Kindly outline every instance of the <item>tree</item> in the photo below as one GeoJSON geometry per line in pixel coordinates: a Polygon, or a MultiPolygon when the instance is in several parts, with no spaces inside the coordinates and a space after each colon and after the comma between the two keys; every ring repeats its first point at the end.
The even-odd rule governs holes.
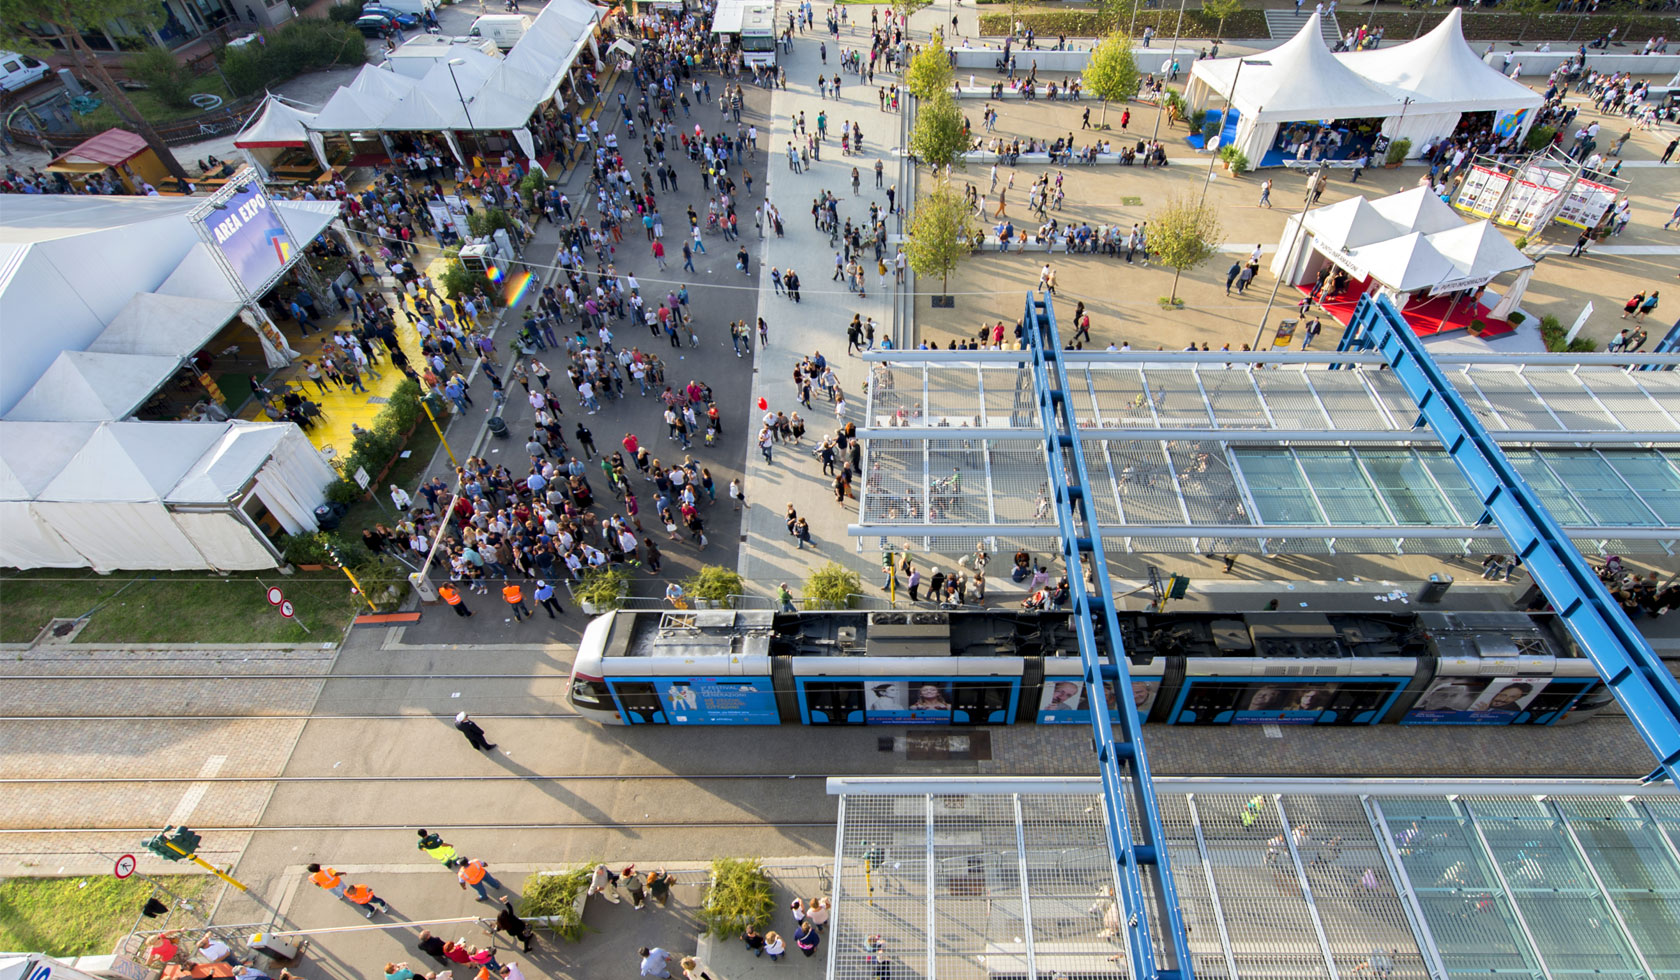
{"type": "Polygon", "coordinates": [[[913,156],[932,167],[939,168],[960,160],[960,155],[966,148],[968,138],[963,117],[953,96],[947,91],[940,91],[917,108],[915,125],[910,138],[909,147],[913,156]]]}
{"type": "Polygon", "coordinates": [[[930,42],[913,56],[905,76],[906,88],[919,99],[932,99],[938,92],[949,92],[954,76],[948,53],[941,38],[936,34],[930,42]]]}
{"type": "Polygon", "coordinates": [[[932,191],[915,202],[911,216],[905,248],[909,265],[918,276],[941,275],[941,292],[948,287],[948,276],[968,249],[967,241],[973,234],[971,211],[963,194],[954,189],[947,180],[940,180],[932,191]]]}
{"type": "Polygon", "coordinates": [[[1224,20],[1242,9],[1242,0],[1201,0],[1201,9],[1207,16],[1217,18],[1218,22],[1214,34],[1215,38],[1221,37],[1224,20]]]}
{"type": "Polygon", "coordinates": [[[1116,30],[1099,42],[1092,52],[1082,75],[1083,89],[1103,101],[1103,113],[1100,125],[1106,126],[1106,113],[1108,102],[1112,100],[1127,101],[1137,93],[1139,82],[1139,72],[1133,56],[1131,37],[1122,31],[1116,30]]]}
{"type": "Polygon", "coordinates": [[[1183,272],[1204,262],[1216,253],[1222,230],[1216,210],[1211,204],[1199,203],[1190,195],[1179,195],[1170,199],[1148,218],[1147,240],[1149,253],[1167,266],[1176,269],[1168,300],[1177,303],[1176,288],[1183,272]]]}
{"type": "Polygon", "coordinates": [[[0,0],[0,47],[44,52],[50,50],[49,39],[60,40],[78,75],[88,79],[121,119],[148,144],[171,175],[184,182],[188,176],[166,143],[119,86],[87,42],[82,31],[100,32],[109,24],[119,20],[145,31],[153,26],[162,7],[153,0],[0,0]]]}
{"type": "Polygon", "coordinates": [[[907,24],[908,18],[918,11],[931,5],[932,0],[892,0],[891,7],[894,12],[901,20],[907,24]]]}

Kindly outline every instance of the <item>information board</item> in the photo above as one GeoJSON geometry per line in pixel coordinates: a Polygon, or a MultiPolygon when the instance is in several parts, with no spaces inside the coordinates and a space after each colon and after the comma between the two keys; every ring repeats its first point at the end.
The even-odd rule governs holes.
{"type": "Polygon", "coordinates": [[[1456,204],[1459,209],[1479,217],[1491,217],[1510,183],[1511,177],[1496,170],[1480,166],[1472,166],[1466,175],[1460,189],[1456,204]]]}
{"type": "Polygon", "coordinates": [[[1495,220],[1500,224],[1523,230],[1532,230],[1561,192],[1557,189],[1527,180],[1517,180],[1495,220]]]}
{"type": "Polygon", "coordinates": [[[1615,188],[1580,178],[1570,189],[1557,215],[1559,222],[1583,229],[1595,227],[1616,200],[1617,192],[1615,188]]]}
{"type": "Polygon", "coordinates": [[[282,223],[260,182],[251,179],[220,204],[207,210],[200,219],[214,245],[220,250],[246,290],[253,296],[261,294],[276,280],[298,248],[282,223]]]}

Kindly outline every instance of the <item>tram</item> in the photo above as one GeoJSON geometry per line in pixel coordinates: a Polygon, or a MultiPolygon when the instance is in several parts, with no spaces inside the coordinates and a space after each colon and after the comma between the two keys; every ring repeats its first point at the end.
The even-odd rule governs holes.
{"type": "MultiPolygon", "coordinates": [[[[905,610],[784,613],[720,610],[620,611],[599,616],[586,627],[574,663],[568,700],[584,718],[606,725],[933,725],[1087,724],[1099,705],[1118,716],[1117,691],[1106,681],[1100,694],[1084,678],[1073,625],[1065,612],[905,610]]],[[[1147,722],[1182,725],[1548,725],[1585,720],[1614,699],[1553,614],[1438,612],[1368,614],[1262,612],[1242,615],[1194,613],[1120,614],[1135,708],[1147,722]]]]}

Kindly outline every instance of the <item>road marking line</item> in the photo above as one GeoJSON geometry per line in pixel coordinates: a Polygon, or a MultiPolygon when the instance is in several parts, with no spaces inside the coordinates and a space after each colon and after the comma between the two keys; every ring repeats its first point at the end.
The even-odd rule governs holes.
{"type": "MultiPolygon", "coordinates": [[[[195,782],[189,786],[167,820],[168,826],[179,826],[186,823],[212,784],[208,782],[195,782]]],[[[199,780],[207,780],[216,777],[228,759],[226,755],[215,755],[207,758],[198,775],[199,780]]]]}

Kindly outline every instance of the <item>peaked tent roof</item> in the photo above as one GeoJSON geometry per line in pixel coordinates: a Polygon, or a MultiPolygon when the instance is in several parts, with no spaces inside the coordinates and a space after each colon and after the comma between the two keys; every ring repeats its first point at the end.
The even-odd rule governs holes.
{"type": "Polygon", "coordinates": [[[0,500],[32,500],[45,488],[92,436],[100,424],[93,422],[42,422],[0,421],[0,500]]]}
{"type": "Polygon", "coordinates": [[[267,98],[262,113],[235,138],[234,145],[241,148],[289,147],[304,146],[308,144],[307,123],[315,119],[316,114],[307,112],[287,104],[271,93],[267,98]]]}
{"type": "Polygon", "coordinates": [[[77,451],[58,475],[39,493],[38,500],[59,502],[160,501],[224,433],[228,424],[165,422],[111,422],[104,425],[77,451]]]}
{"type": "Polygon", "coordinates": [[[6,414],[7,420],[28,421],[106,421],[124,418],[137,408],[181,366],[181,356],[99,353],[80,351],[62,351],[37,382],[6,414]]]}
{"type": "Polygon", "coordinates": [[[1518,249],[1486,220],[1485,220],[1425,236],[1435,250],[1459,266],[1464,277],[1487,277],[1530,267],[1534,262],[1518,249]]]}
{"type": "Polygon", "coordinates": [[[194,245],[165,281],[155,289],[157,294],[192,297],[238,302],[241,296],[212,254],[208,245],[201,241],[194,245]]]}
{"type": "Polygon", "coordinates": [[[1278,47],[1251,58],[1202,59],[1195,62],[1192,71],[1252,119],[1262,123],[1327,118],[1386,116],[1394,114],[1401,100],[1397,94],[1364,77],[1342,63],[1327,48],[1321,33],[1321,16],[1314,13],[1295,36],[1278,47]],[[1238,78],[1238,63],[1245,60],[1244,64],[1238,78]]]}
{"type": "Polygon", "coordinates": [[[1421,233],[1414,233],[1351,250],[1350,255],[1368,274],[1383,284],[1399,292],[1429,289],[1439,283],[1459,277],[1459,269],[1452,261],[1435,250],[1421,233]]]}
{"type": "Polygon", "coordinates": [[[1342,249],[1353,249],[1404,234],[1409,228],[1397,226],[1377,210],[1363,197],[1355,197],[1307,211],[1305,225],[1318,242],[1342,249]]]}
{"type": "Polygon", "coordinates": [[[1463,38],[1461,9],[1454,7],[1433,30],[1409,42],[1373,50],[1334,55],[1346,66],[1374,82],[1401,90],[1431,104],[1423,112],[1474,111],[1496,108],[1513,109],[1538,106],[1544,101],[1541,95],[1483,62],[1463,38]]]}
{"type": "Polygon", "coordinates": [[[1430,234],[1462,227],[1465,221],[1449,206],[1427,188],[1419,186],[1400,193],[1383,197],[1371,202],[1371,207],[1395,225],[1397,233],[1414,232],[1430,234]]]}
{"type": "Polygon", "coordinates": [[[165,496],[166,502],[178,504],[222,504],[233,498],[266,462],[292,425],[285,423],[255,423],[234,421],[230,423],[220,437],[165,496]]]}
{"type": "Polygon", "coordinates": [[[184,351],[194,352],[238,314],[240,304],[230,300],[216,300],[156,293],[136,293],[87,350],[91,353],[177,355],[184,351]]]}

